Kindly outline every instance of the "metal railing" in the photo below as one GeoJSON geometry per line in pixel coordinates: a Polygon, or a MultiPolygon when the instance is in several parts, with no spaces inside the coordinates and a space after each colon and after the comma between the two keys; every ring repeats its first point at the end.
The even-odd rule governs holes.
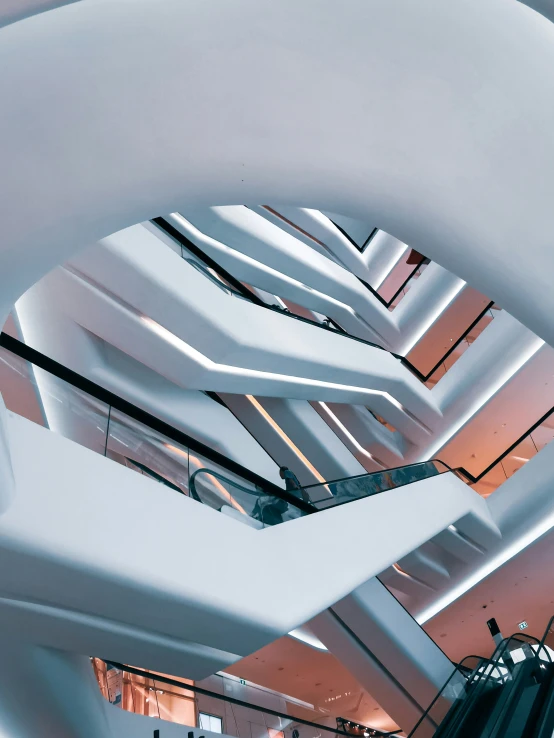
{"type": "MultiPolygon", "coordinates": [[[[170,677],[147,671],[107,659],[102,659],[107,666],[148,680],[152,680],[156,683],[164,684],[231,705],[275,718],[284,723],[280,729],[285,735],[292,735],[294,729],[303,726],[314,729],[318,732],[322,731],[324,735],[333,735],[348,738],[352,738],[352,734],[337,727],[333,727],[283,712],[251,703],[237,698],[222,694],[170,677]]],[[[363,725],[366,735],[372,738],[387,738],[387,736],[396,735],[401,731],[385,732],[363,725]]],[[[240,735],[240,729],[237,729],[237,738],[247,738],[240,735]]],[[[221,714],[225,714],[224,707],[221,714]]],[[[275,729],[276,734],[279,729],[275,729]]]]}

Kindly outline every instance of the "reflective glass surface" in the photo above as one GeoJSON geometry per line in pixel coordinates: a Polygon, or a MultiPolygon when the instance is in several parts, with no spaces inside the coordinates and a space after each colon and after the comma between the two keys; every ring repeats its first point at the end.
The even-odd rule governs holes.
{"type": "Polygon", "coordinates": [[[429,461],[387,470],[334,481],[323,484],[312,485],[304,488],[315,507],[321,509],[373,495],[422,480],[451,470],[447,466],[438,461],[429,461]]]}

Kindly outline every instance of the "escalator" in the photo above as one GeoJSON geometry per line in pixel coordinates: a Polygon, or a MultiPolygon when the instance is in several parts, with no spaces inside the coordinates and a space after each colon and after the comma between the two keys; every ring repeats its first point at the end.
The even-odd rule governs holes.
{"type": "Polygon", "coordinates": [[[458,665],[411,732],[408,738],[551,738],[554,731],[554,652],[544,641],[550,630],[551,621],[545,635],[541,641],[530,636],[517,634],[501,642],[490,659],[469,657],[458,665]],[[469,674],[466,668],[471,664],[469,674]]]}
{"type": "Polygon", "coordinates": [[[297,490],[290,490],[278,496],[274,491],[268,493],[261,487],[241,480],[233,479],[206,468],[199,469],[191,475],[189,487],[191,497],[250,526],[261,528],[282,523],[295,518],[368,497],[442,474],[451,473],[463,479],[460,473],[437,460],[433,460],[404,466],[384,471],[370,473],[303,487],[297,490]]]}

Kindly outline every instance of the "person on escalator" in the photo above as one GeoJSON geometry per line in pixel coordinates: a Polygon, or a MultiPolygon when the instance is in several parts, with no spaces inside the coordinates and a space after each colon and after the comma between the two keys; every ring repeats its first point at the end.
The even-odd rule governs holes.
{"type": "Polygon", "coordinates": [[[283,522],[283,517],[289,508],[288,502],[280,498],[266,495],[258,497],[252,511],[252,517],[269,526],[277,525],[283,522]]]}
{"type": "Polygon", "coordinates": [[[296,496],[305,501],[309,502],[309,497],[301,485],[295,474],[286,466],[281,466],[279,472],[281,478],[284,479],[287,492],[290,492],[296,496]]]}

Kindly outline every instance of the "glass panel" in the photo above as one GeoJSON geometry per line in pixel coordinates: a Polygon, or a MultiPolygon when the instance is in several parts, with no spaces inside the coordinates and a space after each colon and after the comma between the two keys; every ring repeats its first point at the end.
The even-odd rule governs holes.
{"type": "Polygon", "coordinates": [[[7,408],[98,453],[105,454],[109,410],[109,406],[43,370],[26,362],[5,349],[0,348],[0,370],[1,390],[7,408]]]}
{"type": "Polygon", "coordinates": [[[109,458],[155,480],[177,492],[188,494],[189,466],[189,449],[122,413],[111,408],[107,452],[109,458]]]}
{"type": "Polygon", "coordinates": [[[554,414],[552,414],[537,427],[530,435],[531,438],[538,452],[554,438],[554,414]]]}
{"type": "Polygon", "coordinates": [[[408,248],[402,257],[393,268],[380,286],[377,291],[380,296],[388,302],[396,293],[401,286],[402,288],[398,295],[390,305],[388,310],[393,310],[396,306],[403,298],[413,284],[419,277],[425,269],[428,264],[421,264],[414,273],[415,264],[408,261],[412,256],[412,250],[408,248]]]}
{"type": "Polygon", "coordinates": [[[222,733],[223,723],[222,718],[212,715],[206,713],[200,712],[199,715],[199,727],[205,730],[217,733],[222,733]]]}
{"type": "Polygon", "coordinates": [[[501,309],[495,305],[484,315],[472,329],[457,346],[454,350],[441,364],[426,382],[427,387],[433,387],[441,379],[492,321],[501,309]]]}
{"type": "MultiPolygon", "coordinates": [[[[294,505],[269,494],[184,446],[43,370],[29,364],[5,349],[0,348],[0,375],[2,391],[8,408],[82,445],[87,447],[136,472],[155,480],[172,493],[189,495],[190,477],[200,470],[204,473],[197,479],[195,499],[256,528],[261,528],[296,518],[303,514],[294,505]]],[[[133,695],[138,699],[147,699],[134,689],[133,695]]]]}
{"type": "Polygon", "coordinates": [[[501,463],[507,479],[511,476],[524,465],[531,458],[536,455],[537,451],[536,447],[532,440],[531,436],[529,435],[514,448],[500,463],[501,463]]]}
{"type": "Polygon", "coordinates": [[[554,438],[554,412],[534,430],[530,433],[506,456],[502,459],[484,476],[477,482],[471,486],[483,497],[487,497],[493,492],[505,481],[521,468],[554,438]]]}
{"type": "Polygon", "coordinates": [[[280,498],[266,493],[260,488],[253,484],[241,479],[230,479],[228,470],[224,474],[204,468],[200,468],[191,475],[191,496],[217,510],[251,526],[259,529],[271,526],[297,518],[304,514],[299,508],[280,498]]]}
{"type": "Polygon", "coordinates": [[[459,715],[464,703],[475,687],[476,682],[479,678],[479,674],[487,660],[476,657],[468,657],[452,672],[451,676],[432,702],[425,713],[409,735],[409,738],[429,738],[434,732],[436,728],[447,720],[452,720],[459,715]]]}
{"type": "Polygon", "coordinates": [[[500,486],[507,478],[503,467],[501,464],[497,464],[496,466],[476,483],[471,485],[473,489],[479,493],[482,496],[486,498],[500,486]]]}
{"type": "MultiPolygon", "coordinates": [[[[221,733],[239,738],[339,738],[348,738],[346,731],[337,728],[336,719],[322,713],[306,703],[296,699],[227,675],[213,675],[195,684],[189,680],[177,680],[158,673],[140,670],[140,674],[127,671],[130,667],[125,667],[122,671],[116,670],[122,677],[122,697],[119,707],[132,712],[193,727],[197,724],[202,730],[221,733]]],[[[91,662],[103,696],[108,699],[106,674],[114,669],[95,657],[91,662]]],[[[362,726],[362,735],[378,737],[384,735],[380,731],[362,726]]]]}
{"type": "Polygon", "coordinates": [[[11,411],[43,426],[47,426],[46,420],[36,385],[32,365],[0,346],[0,388],[6,407],[11,411]]]}
{"type": "Polygon", "coordinates": [[[440,461],[429,461],[387,470],[316,485],[311,485],[304,488],[308,494],[311,502],[319,509],[324,509],[335,505],[369,496],[425,479],[451,470],[440,461]]]}

